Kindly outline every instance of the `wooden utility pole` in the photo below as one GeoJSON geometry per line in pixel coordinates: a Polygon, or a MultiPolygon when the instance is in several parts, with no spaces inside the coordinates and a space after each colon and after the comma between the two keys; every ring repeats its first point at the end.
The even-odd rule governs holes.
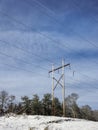
{"type": "Polygon", "coordinates": [[[62,66],[58,67],[59,68],[54,68],[54,65],[52,66],[52,70],[49,71],[49,73],[52,73],[52,111],[55,116],[55,110],[54,97],[54,91],[58,85],[58,84],[62,87],[62,91],[63,105],[63,116],[65,116],[65,67],[66,67],[70,65],[69,63],[67,64],[64,63],[64,60],[62,60],[62,66]],[[59,79],[56,79],[54,75],[54,72],[58,70],[59,70],[62,69],[62,73],[59,79]],[[56,84],[54,84],[54,81],[56,81],[56,84]],[[62,82],[61,83],[61,81],[62,81],[62,82]]]}
{"type": "Polygon", "coordinates": [[[55,109],[54,106],[55,108],[54,101],[54,64],[52,67],[52,114],[55,115],[55,109]]]}

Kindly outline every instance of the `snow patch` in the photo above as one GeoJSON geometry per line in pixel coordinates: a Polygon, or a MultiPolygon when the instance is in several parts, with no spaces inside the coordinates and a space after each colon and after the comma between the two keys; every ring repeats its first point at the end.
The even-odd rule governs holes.
{"type": "Polygon", "coordinates": [[[53,116],[43,116],[33,115],[35,116],[20,115],[16,116],[18,115],[12,116],[13,115],[9,116],[0,117],[0,130],[66,130],[64,129],[69,130],[98,130],[98,122],[96,122],[84,120],[72,118],[57,117],[53,116]]]}

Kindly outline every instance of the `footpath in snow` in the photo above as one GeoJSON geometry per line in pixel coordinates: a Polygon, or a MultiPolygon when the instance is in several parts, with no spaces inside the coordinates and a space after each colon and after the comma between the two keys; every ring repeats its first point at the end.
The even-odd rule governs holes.
{"type": "Polygon", "coordinates": [[[32,116],[22,115],[20,116],[14,116],[6,117],[8,116],[2,117],[0,117],[0,130],[98,130],[98,122],[88,121],[79,119],[65,118],[61,117],[47,116],[32,116]]]}

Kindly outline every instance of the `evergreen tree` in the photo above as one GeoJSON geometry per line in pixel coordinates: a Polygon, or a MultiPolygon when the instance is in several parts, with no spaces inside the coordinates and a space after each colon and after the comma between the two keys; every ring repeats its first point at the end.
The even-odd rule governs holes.
{"type": "Polygon", "coordinates": [[[23,102],[22,103],[22,111],[27,114],[31,114],[31,99],[30,101],[29,97],[25,96],[20,98],[22,99],[23,102]]]}
{"type": "Polygon", "coordinates": [[[51,115],[52,103],[51,98],[51,94],[47,93],[48,94],[44,94],[44,96],[42,100],[43,112],[44,115],[51,115]]]}
{"type": "Polygon", "coordinates": [[[54,98],[55,110],[55,115],[58,116],[62,116],[62,105],[59,100],[58,98],[54,98]]]}
{"type": "Polygon", "coordinates": [[[32,114],[37,115],[43,114],[42,113],[42,107],[40,99],[39,101],[39,96],[35,94],[32,100],[31,104],[32,114]]]}

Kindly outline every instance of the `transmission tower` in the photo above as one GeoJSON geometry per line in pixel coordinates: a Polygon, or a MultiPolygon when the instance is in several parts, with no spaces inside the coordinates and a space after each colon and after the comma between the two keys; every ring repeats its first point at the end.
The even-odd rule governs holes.
{"type": "Polygon", "coordinates": [[[65,67],[70,66],[69,62],[67,65],[66,63],[65,65],[64,60],[62,60],[62,66],[58,67],[59,68],[54,68],[54,65],[52,65],[52,70],[49,71],[49,73],[52,73],[52,112],[54,116],[55,114],[55,109],[54,96],[54,92],[56,88],[58,85],[62,87],[62,91],[63,105],[63,116],[65,116],[65,67]],[[62,72],[60,77],[59,78],[59,79],[56,78],[54,74],[55,72],[55,71],[59,70],[62,69],[62,72]]]}

